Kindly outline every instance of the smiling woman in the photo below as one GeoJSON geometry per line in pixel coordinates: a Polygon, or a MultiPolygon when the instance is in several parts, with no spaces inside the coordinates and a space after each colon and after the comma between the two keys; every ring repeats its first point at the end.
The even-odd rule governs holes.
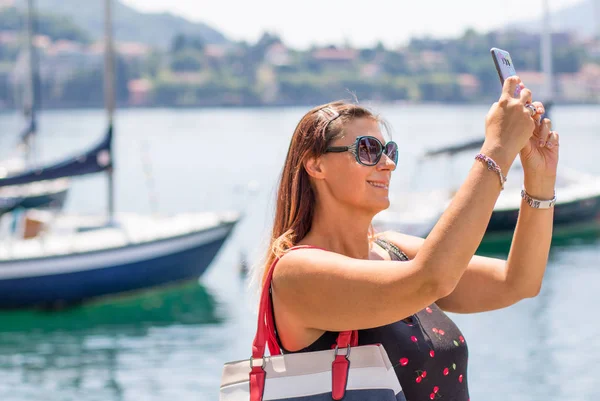
{"type": "MultiPolygon", "coordinates": [[[[376,210],[390,206],[386,187],[383,201],[376,205],[373,190],[369,184],[388,186],[397,158],[397,146],[392,142],[390,146],[380,146],[384,140],[381,127],[387,127],[384,121],[367,109],[357,105],[340,102],[335,102],[328,105],[315,108],[305,115],[296,128],[283,170],[272,237],[274,251],[267,259],[267,265],[271,263],[275,257],[291,247],[307,235],[313,221],[319,221],[313,214],[326,212],[314,206],[322,203],[317,201],[316,195],[320,193],[333,195],[349,206],[367,207],[376,210]],[[328,174],[339,178],[335,180],[318,179],[328,174]],[[357,185],[357,177],[362,177],[362,185],[357,185]],[[393,160],[386,154],[391,151],[393,160]],[[382,158],[382,151],[386,156],[382,158]]],[[[378,198],[383,195],[377,190],[378,198]]]]}
{"type": "MultiPolygon", "coordinates": [[[[523,203],[509,261],[473,256],[483,236],[502,186],[498,176],[505,176],[519,151],[533,178],[524,182],[527,189],[543,197],[553,186],[552,174],[555,170],[556,148],[531,148],[537,137],[551,137],[548,124],[539,124],[540,115],[532,116],[527,106],[531,103],[531,93],[516,76],[506,80],[500,100],[491,107],[486,119],[486,138],[467,178],[426,240],[396,232],[374,233],[371,224],[373,217],[389,206],[389,184],[398,162],[398,145],[384,137],[382,119],[364,107],[346,102],[333,102],[312,109],[300,120],[292,137],[279,185],[273,230],[265,264],[254,273],[263,279],[263,298],[258,327],[270,327],[268,342],[270,352],[308,356],[334,349],[333,390],[338,389],[336,380],[338,349],[349,347],[346,355],[353,365],[350,346],[382,345],[402,388],[400,399],[416,400],[444,398],[450,400],[467,401],[469,397],[467,382],[467,343],[461,332],[444,311],[469,313],[501,308],[538,293],[547,260],[552,226],[552,209],[535,209],[523,203]],[[522,89],[517,97],[513,96],[518,85],[522,89]]],[[[250,376],[250,383],[270,372],[255,365],[250,376]]],[[[350,370],[348,384],[356,379],[350,370]]],[[[255,351],[253,358],[262,357],[255,351]]]]}

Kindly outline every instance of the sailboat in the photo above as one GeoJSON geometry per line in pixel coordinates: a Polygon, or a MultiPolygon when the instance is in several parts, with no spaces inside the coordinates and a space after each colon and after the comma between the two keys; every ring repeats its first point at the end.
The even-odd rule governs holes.
{"type": "MultiPolygon", "coordinates": [[[[0,177],[6,177],[24,171],[30,161],[37,133],[37,114],[39,107],[38,64],[33,42],[35,35],[35,24],[36,16],[33,0],[27,0],[27,32],[26,36],[28,69],[26,88],[26,94],[23,106],[27,120],[25,127],[19,135],[19,150],[22,154],[0,162],[0,177]]],[[[48,208],[59,209],[63,207],[70,185],[68,177],[51,180],[34,180],[20,185],[6,186],[0,187],[0,215],[16,209],[48,208]]]]}
{"type": "MultiPolygon", "coordinates": [[[[558,200],[555,205],[553,239],[560,240],[576,237],[594,236],[600,233],[600,177],[562,166],[557,173],[556,191],[558,200]]],[[[406,193],[388,209],[377,215],[372,223],[379,231],[393,230],[416,236],[426,237],[449,205],[457,188],[430,191],[406,193]]],[[[523,170],[518,157],[510,171],[511,179],[507,182],[496,203],[480,249],[492,248],[496,245],[504,246],[511,241],[518,218],[521,201],[521,184],[523,180],[523,170]]],[[[545,81],[544,89],[539,97],[544,100],[547,118],[554,98],[552,64],[552,50],[548,0],[544,0],[543,25],[541,37],[541,58],[545,81]]],[[[484,139],[476,138],[465,142],[427,151],[419,159],[417,165],[421,166],[425,163],[445,157],[451,160],[465,153],[480,150],[484,139]]]]}
{"type": "Polygon", "coordinates": [[[36,169],[0,179],[0,186],[23,185],[36,181],[73,177],[104,172],[108,179],[108,213],[103,216],[89,217],[83,216],[51,215],[45,222],[43,218],[25,220],[22,232],[33,231],[31,238],[11,238],[0,242],[0,308],[51,307],[81,303],[93,299],[197,279],[207,269],[241,217],[237,212],[186,213],[164,217],[114,214],[113,147],[115,98],[114,81],[114,47],[112,35],[111,0],[105,0],[105,106],[108,123],[106,134],[98,144],[87,151],[41,169],[36,169]]]}
{"type": "MultiPolygon", "coordinates": [[[[600,177],[561,166],[557,176],[556,188],[558,200],[554,207],[554,222],[553,239],[567,239],[573,236],[595,235],[600,232],[600,177]]],[[[416,192],[403,193],[400,199],[395,200],[390,208],[378,214],[375,218],[373,224],[380,231],[391,230],[398,231],[411,235],[426,237],[449,205],[457,188],[450,188],[416,192]]],[[[501,193],[496,203],[483,239],[483,245],[504,245],[511,240],[518,218],[521,201],[521,184],[523,180],[523,168],[517,159],[510,170],[510,180],[505,183],[505,188],[501,193]]],[[[419,158],[418,166],[444,157],[453,159],[467,152],[471,153],[482,148],[483,142],[480,138],[429,151],[419,158]]]]}

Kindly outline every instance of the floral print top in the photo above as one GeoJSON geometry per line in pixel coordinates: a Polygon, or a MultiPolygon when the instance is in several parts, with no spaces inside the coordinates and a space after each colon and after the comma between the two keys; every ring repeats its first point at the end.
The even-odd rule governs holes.
{"type": "MultiPolygon", "coordinates": [[[[407,401],[447,400],[456,401],[469,401],[467,378],[468,349],[463,335],[454,323],[435,303],[407,318],[385,326],[358,331],[359,345],[374,344],[379,343],[383,345],[393,365],[407,401]]],[[[338,332],[326,332],[310,346],[295,352],[311,352],[329,349],[335,344],[338,332]]],[[[376,243],[388,251],[393,260],[405,261],[409,258],[392,244],[379,238],[376,243]]]]}

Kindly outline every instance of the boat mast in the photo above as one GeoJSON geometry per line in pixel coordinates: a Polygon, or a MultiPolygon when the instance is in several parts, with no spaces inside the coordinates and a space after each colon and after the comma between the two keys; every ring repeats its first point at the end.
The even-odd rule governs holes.
{"type": "Polygon", "coordinates": [[[542,9],[543,13],[542,23],[541,38],[540,42],[541,46],[541,59],[542,71],[544,75],[544,85],[541,99],[545,102],[552,102],[554,97],[554,89],[552,65],[552,42],[550,21],[549,0],[543,0],[543,5],[542,9]]]}
{"type": "Polygon", "coordinates": [[[25,117],[29,120],[27,130],[21,138],[25,146],[25,159],[31,162],[30,158],[32,153],[36,131],[36,114],[38,105],[37,76],[37,64],[36,53],[34,43],[35,30],[34,23],[35,17],[34,0],[27,0],[27,43],[28,75],[27,94],[23,105],[25,117]]]}
{"type": "Polygon", "coordinates": [[[594,16],[593,39],[594,37],[595,41],[599,41],[600,39],[600,0],[593,0],[594,16]]]}
{"type": "MultiPolygon", "coordinates": [[[[112,0],[105,0],[105,35],[104,86],[104,93],[105,107],[109,126],[109,130],[113,130],[113,120],[115,108],[115,84],[114,51],[112,17],[112,13],[111,6],[112,0]]],[[[114,217],[114,167],[107,170],[108,192],[108,209],[109,221],[112,222],[114,217]]],[[[111,153],[110,158],[114,157],[111,153]]]]}

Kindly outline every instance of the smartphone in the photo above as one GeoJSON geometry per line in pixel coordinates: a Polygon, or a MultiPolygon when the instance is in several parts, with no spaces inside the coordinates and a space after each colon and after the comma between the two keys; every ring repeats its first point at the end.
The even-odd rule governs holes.
{"type": "MultiPolygon", "coordinates": [[[[516,71],[511,57],[509,52],[498,48],[492,48],[490,52],[494,61],[495,66],[499,76],[502,87],[505,81],[508,77],[516,75],[516,71]]],[[[517,86],[514,96],[517,98],[521,90],[520,86],[517,86]]]]}

